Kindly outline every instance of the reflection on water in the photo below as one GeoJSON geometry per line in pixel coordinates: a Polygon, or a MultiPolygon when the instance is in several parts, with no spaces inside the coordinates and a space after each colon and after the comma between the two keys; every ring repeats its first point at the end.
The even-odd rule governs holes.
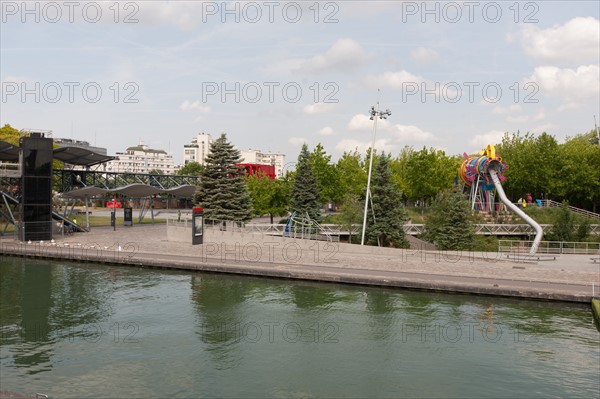
{"type": "Polygon", "coordinates": [[[2,258],[0,265],[0,299],[1,389],[26,394],[41,392],[57,397],[291,397],[597,397],[600,390],[599,338],[589,307],[497,298],[419,292],[220,275],[2,258]]]}

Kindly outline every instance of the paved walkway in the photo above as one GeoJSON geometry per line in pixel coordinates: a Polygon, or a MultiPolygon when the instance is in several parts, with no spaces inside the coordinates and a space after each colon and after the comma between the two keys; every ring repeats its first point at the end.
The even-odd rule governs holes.
{"type": "Polygon", "coordinates": [[[589,302],[593,294],[600,295],[600,263],[593,263],[590,255],[560,255],[554,261],[528,261],[525,255],[517,261],[497,253],[421,251],[371,247],[338,243],[320,242],[206,229],[203,245],[191,246],[191,230],[182,229],[184,243],[164,224],[157,225],[136,225],[132,227],[95,228],[89,233],[78,233],[49,242],[22,243],[6,238],[0,240],[0,252],[21,255],[116,263],[132,265],[233,273],[288,278],[400,287],[580,302],[589,302]]]}

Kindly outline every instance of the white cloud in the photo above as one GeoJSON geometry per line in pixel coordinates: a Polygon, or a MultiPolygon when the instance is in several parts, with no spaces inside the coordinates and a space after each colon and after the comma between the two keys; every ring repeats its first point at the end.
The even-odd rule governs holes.
{"type": "MultiPolygon", "coordinates": [[[[369,115],[363,114],[357,114],[352,117],[347,126],[348,129],[354,131],[364,131],[362,132],[372,131],[374,126],[374,121],[370,119],[369,115]]],[[[378,129],[384,129],[389,128],[390,124],[387,120],[383,120],[379,119],[378,122],[378,129]]]]}
{"type": "Polygon", "coordinates": [[[327,126],[319,130],[319,134],[324,136],[328,136],[336,134],[335,133],[333,129],[331,127],[327,126]]]}
{"type": "Polygon", "coordinates": [[[575,109],[581,106],[581,104],[576,102],[567,102],[565,103],[560,105],[557,110],[558,112],[562,112],[566,110],[573,109],[575,109]]]}
{"type": "MultiPolygon", "coordinates": [[[[137,1],[136,3],[140,9],[136,10],[130,7],[126,9],[128,15],[130,15],[144,24],[159,25],[171,25],[185,31],[190,31],[204,22],[220,22],[220,14],[212,15],[212,7],[220,7],[216,2],[204,1],[137,1]]],[[[112,15],[112,11],[107,9],[108,15],[112,15]]]]}
{"type": "Polygon", "coordinates": [[[319,114],[325,113],[334,108],[335,108],[335,104],[331,103],[316,103],[305,106],[302,111],[306,114],[310,115],[319,114]]]}
{"type": "Polygon", "coordinates": [[[524,83],[534,82],[538,85],[540,92],[558,96],[567,99],[597,97],[600,91],[600,69],[599,65],[588,65],[586,66],[579,66],[576,70],[567,68],[562,69],[554,66],[546,66],[536,67],[533,73],[529,78],[525,79],[524,83]]]}
{"type": "Polygon", "coordinates": [[[424,131],[416,126],[412,125],[402,125],[398,124],[393,126],[391,130],[394,134],[397,139],[402,141],[415,142],[422,142],[434,139],[434,135],[430,132],[424,131]]]}
{"type": "Polygon", "coordinates": [[[366,54],[359,43],[349,38],[338,39],[324,54],[316,55],[309,59],[304,61],[300,66],[301,71],[316,73],[333,71],[334,72],[345,72],[353,70],[367,62],[370,56],[366,54]]]}
{"type": "Polygon", "coordinates": [[[536,126],[531,129],[530,128],[530,132],[535,133],[541,133],[545,132],[547,133],[551,133],[551,131],[559,127],[558,126],[558,125],[551,123],[547,123],[540,125],[536,126]]]}
{"type": "Polygon", "coordinates": [[[529,117],[526,115],[521,115],[517,116],[509,116],[505,119],[509,122],[512,123],[518,123],[516,124],[524,123],[528,121],[529,121],[529,117]]]}
{"type": "MultiPolygon", "coordinates": [[[[518,36],[527,54],[538,60],[546,62],[577,64],[597,62],[600,52],[600,21],[592,17],[577,17],[562,25],[556,25],[547,29],[543,29],[528,23],[521,31],[518,36]]],[[[514,40],[515,36],[509,36],[509,40],[514,40]]]]}
{"type": "MultiPolygon", "coordinates": [[[[377,128],[377,134],[384,132],[391,133],[394,139],[397,141],[423,142],[423,141],[435,139],[435,136],[431,133],[423,130],[413,125],[403,125],[399,124],[393,125],[387,120],[378,119],[377,128]]],[[[374,123],[367,114],[356,114],[351,119],[347,126],[348,129],[352,131],[372,132],[374,123]]]]}
{"type": "Polygon", "coordinates": [[[488,131],[490,132],[475,135],[470,141],[471,145],[478,148],[483,148],[490,144],[496,144],[501,143],[502,139],[505,134],[505,131],[495,130],[488,131]]]}
{"type": "Polygon", "coordinates": [[[407,83],[415,83],[419,84],[426,81],[421,77],[413,74],[405,70],[394,72],[385,72],[381,74],[377,75],[369,75],[367,78],[367,84],[371,87],[379,88],[384,87],[390,87],[396,89],[403,89],[407,83]]]}
{"type": "Polygon", "coordinates": [[[428,65],[440,58],[439,55],[435,50],[423,47],[419,47],[419,48],[412,50],[410,53],[411,60],[417,65],[422,66],[428,65]]]}
{"type": "Polygon", "coordinates": [[[297,137],[290,137],[288,140],[289,143],[294,146],[300,146],[307,142],[305,138],[297,137]]]}
{"type": "Polygon", "coordinates": [[[180,106],[180,107],[183,111],[196,110],[200,111],[202,113],[206,113],[210,112],[210,108],[209,106],[205,106],[200,103],[200,101],[196,101],[192,102],[185,100],[180,106]]]}
{"type": "MultiPolygon", "coordinates": [[[[337,151],[344,152],[344,151],[351,152],[357,149],[360,153],[365,153],[367,149],[371,147],[372,141],[364,141],[353,139],[343,139],[337,143],[335,147],[337,151]]],[[[389,140],[385,139],[379,139],[375,141],[375,148],[379,154],[382,151],[388,152],[393,152],[399,148],[399,146],[390,142],[389,140]]]]}
{"type": "Polygon", "coordinates": [[[521,112],[522,108],[519,104],[513,104],[507,107],[497,106],[491,111],[495,114],[499,114],[502,115],[515,113],[520,112],[521,112]]]}

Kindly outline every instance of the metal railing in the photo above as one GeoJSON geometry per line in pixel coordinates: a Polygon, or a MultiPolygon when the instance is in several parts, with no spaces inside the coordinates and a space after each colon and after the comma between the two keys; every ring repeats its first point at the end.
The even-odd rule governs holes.
{"type": "Polygon", "coordinates": [[[578,214],[582,215],[586,217],[600,219],[600,214],[599,214],[582,209],[560,203],[556,201],[550,200],[542,200],[542,205],[545,207],[565,207],[571,211],[578,214]]]}
{"type": "Polygon", "coordinates": [[[21,177],[21,171],[20,164],[18,163],[12,163],[0,162],[0,177],[7,177],[16,178],[21,177]]]}
{"type": "MultiPolygon", "coordinates": [[[[548,241],[541,241],[537,251],[537,253],[551,254],[575,254],[600,255],[600,243],[582,242],[570,242],[548,241]]],[[[508,253],[527,253],[534,241],[499,240],[498,249],[499,252],[508,253]]]]}
{"type": "MultiPolygon", "coordinates": [[[[475,234],[480,235],[511,236],[521,236],[535,234],[534,228],[526,224],[474,224],[475,234]]],[[[259,233],[277,235],[282,235],[285,229],[286,224],[250,223],[245,225],[246,230],[259,233]]],[[[349,235],[347,226],[331,224],[323,224],[322,226],[330,235],[349,235]]],[[[419,235],[425,232],[425,224],[406,224],[402,227],[407,235],[419,235]]],[[[600,224],[590,225],[590,234],[600,234],[600,224]]],[[[351,231],[352,235],[357,234],[360,230],[361,225],[353,224],[351,231]]],[[[543,224],[542,227],[545,232],[553,226],[549,224],[543,224]]]]}

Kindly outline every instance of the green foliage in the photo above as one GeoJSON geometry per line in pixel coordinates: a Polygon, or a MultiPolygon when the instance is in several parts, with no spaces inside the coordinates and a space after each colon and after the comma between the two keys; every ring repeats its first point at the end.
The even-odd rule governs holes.
{"type": "Polygon", "coordinates": [[[313,219],[321,221],[321,205],[320,192],[317,184],[317,180],[313,172],[310,162],[310,156],[307,145],[304,144],[299,155],[293,184],[291,189],[290,200],[292,210],[301,214],[307,213],[313,219]]]}
{"type": "Polygon", "coordinates": [[[309,163],[316,178],[322,204],[328,201],[337,202],[341,201],[344,193],[340,188],[340,179],[338,170],[335,164],[330,163],[331,156],[326,153],[322,145],[319,143],[309,155],[309,163]]]}
{"type": "Polygon", "coordinates": [[[390,156],[383,153],[379,157],[372,176],[372,183],[371,187],[373,208],[368,214],[366,233],[367,243],[371,245],[380,245],[384,247],[390,247],[407,248],[408,246],[403,227],[408,219],[406,211],[401,200],[402,193],[397,184],[393,181],[390,166],[390,156]]]}
{"type": "Polygon", "coordinates": [[[261,174],[246,177],[246,182],[252,201],[255,216],[261,216],[265,214],[269,214],[271,218],[271,223],[273,223],[273,215],[282,216],[286,214],[289,202],[289,198],[290,184],[289,179],[284,178],[272,180],[263,173],[261,174]]]}
{"type": "Polygon", "coordinates": [[[163,175],[165,174],[163,170],[159,169],[153,169],[149,171],[148,174],[155,175],[163,175]]]}
{"type": "Polygon", "coordinates": [[[212,219],[246,221],[252,218],[252,210],[251,199],[244,178],[244,170],[234,165],[240,162],[240,153],[227,139],[225,134],[222,135],[210,145],[210,152],[206,160],[206,166],[201,175],[201,181],[194,198],[196,204],[204,208],[205,216],[212,219]]]}
{"type": "Polygon", "coordinates": [[[193,161],[189,162],[179,169],[176,173],[177,175],[186,176],[200,176],[204,168],[204,166],[197,162],[193,161]]]}
{"type": "Polygon", "coordinates": [[[404,194],[411,202],[419,200],[425,202],[434,198],[437,193],[443,190],[451,188],[453,182],[456,176],[457,169],[460,164],[458,157],[450,157],[446,155],[444,151],[424,147],[419,152],[410,147],[405,147],[397,158],[392,161],[391,165],[394,175],[394,180],[398,183],[404,194]]]}
{"type": "Polygon", "coordinates": [[[437,195],[425,220],[425,228],[424,239],[434,243],[439,250],[467,250],[472,249],[474,242],[474,233],[469,202],[465,196],[457,190],[444,190],[437,195]]]}
{"type": "Polygon", "coordinates": [[[553,219],[551,223],[553,225],[549,232],[546,235],[546,239],[550,241],[574,242],[580,242],[588,240],[591,231],[590,220],[587,218],[579,217],[567,208],[568,202],[564,202],[562,207],[560,207],[554,212],[553,219]]]}
{"type": "Polygon", "coordinates": [[[19,145],[20,134],[19,130],[16,129],[10,126],[10,124],[5,124],[4,126],[0,128],[0,140],[3,141],[7,142],[14,145],[19,145]]]}
{"type": "Polygon", "coordinates": [[[574,218],[572,213],[566,206],[560,208],[557,214],[552,227],[550,231],[547,235],[547,238],[552,241],[558,241],[569,242],[573,241],[574,234],[575,224],[574,218]]]}
{"type": "Polygon", "coordinates": [[[352,242],[352,225],[361,223],[362,225],[363,207],[364,201],[360,201],[356,195],[352,194],[347,194],[345,198],[341,208],[341,212],[339,216],[340,222],[344,227],[350,234],[349,241],[352,242]]]}
{"type": "Polygon", "coordinates": [[[560,168],[559,173],[553,185],[556,200],[567,200],[574,206],[591,209],[600,202],[600,146],[590,143],[590,134],[575,137],[568,140],[563,144],[559,146],[558,156],[560,159],[560,168]]]}
{"type": "Polygon", "coordinates": [[[363,161],[359,152],[356,149],[353,153],[345,152],[336,164],[336,169],[338,170],[339,182],[339,190],[343,193],[352,195],[360,199],[362,195],[364,199],[364,190],[367,184],[367,172],[363,161]]]}
{"type": "Polygon", "coordinates": [[[540,198],[542,193],[549,199],[555,192],[557,182],[561,177],[557,175],[561,168],[562,160],[559,155],[559,147],[555,138],[545,133],[537,137],[529,133],[523,136],[518,132],[510,136],[506,134],[501,143],[497,148],[497,152],[502,156],[508,167],[504,174],[507,180],[503,185],[508,197],[515,198],[523,197],[526,193],[530,193],[536,198],[540,198]]]}

